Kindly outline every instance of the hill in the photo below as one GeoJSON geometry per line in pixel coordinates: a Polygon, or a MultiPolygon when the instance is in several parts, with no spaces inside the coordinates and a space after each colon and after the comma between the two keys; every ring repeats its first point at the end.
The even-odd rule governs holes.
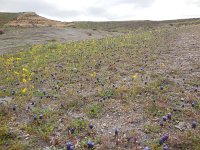
{"type": "Polygon", "coordinates": [[[177,27],[191,25],[195,25],[200,24],[200,19],[198,18],[193,18],[191,19],[183,19],[175,20],[157,21],[152,21],[148,20],[136,21],[138,20],[132,21],[117,21],[99,22],[93,22],[89,21],[75,22],[75,25],[73,25],[77,28],[89,29],[98,30],[104,30],[113,32],[129,32],[132,30],[138,29],[145,30],[154,29],[160,27],[170,27],[172,26],[177,27]]]}
{"type": "Polygon", "coordinates": [[[56,21],[48,19],[44,17],[40,16],[37,14],[33,12],[23,12],[21,13],[0,13],[0,18],[1,26],[8,27],[66,27],[70,24],[66,22],[64,22],[56,21]]]}
{"type": "Polygon", "coordinates": [[[10,13],[4,12],[0,12],[0,27],[1,27],[5,24],[14,19],[20,14],[18,13],[10,13]]]}

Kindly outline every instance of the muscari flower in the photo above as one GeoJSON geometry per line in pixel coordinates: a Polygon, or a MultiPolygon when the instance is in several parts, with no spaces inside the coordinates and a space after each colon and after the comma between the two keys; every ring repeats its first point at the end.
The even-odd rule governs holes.
{"type": "Polygon", "coordinates": [[[170,121],[171,119],[172,113],[171,115],[170,111],[167,115],[167,117],[170,121]]]}
{"type": "Polygon", "coordinates": [[[168,147],[165,143],[163,150],[168,150],[168,147]]]}
{"type": "Polygon", "coordinates": [[[92,129],[93,129],[94,126],[91,124],[89,124],[89,128],[92,129]]]}
{"type": "Polygon", "coordinates": [[[75,128],[71,128],[70,130],[71,134],[74,134],[75,130],[75,128]]]}
{"type": "Polygon", "coordinates": [[[193,100],[192,105],[193,108],[195,106],[195,102],[193,100]]]}
{"type": "Polygon", "coordinates": [[[168,119],[167,118],[166,116],[163,116],[162,119],[164,122],[168,119]]]}
{"type": "Polygon", "coordinates": [[[168,140],[169,137],[168,134],[164,134],[162,138],[163,140],[164,141],[168,140]]]}
{"type": "Polygon", "coordinates": [[[118,136],[119,132],[119,129],[117,128],[115,128],[115,136],[118,136]]]}
{"type": "Polygon", "coordinates": [[[94,146],[94,142],[93,142],[89,140],[87,144],[89,149],[92,149],[94,146]]]}
{"type": "Polygon", "coordinates": [[[72,150],[71,147],[72,147],[73,149],[72,144],[69,140],[66,144],[66,149],[68,150],[72,150]]]}
{"type": "Polygon", "coordinates": [[[161,146],[164,142],[163,138],[161,137],[159,141],[159,143],[161,146]]]}
{"type": "Polygon", "coordinates": [[[164,122],[162,120],[160,123],[161,128],[162,127],[164,126],[164,122]]]}
{"type": "Polygon", "coordinates": [[[145,150],[149,150],[151,149],[147,146],[143,149],[145,150]]]}
{"type": "Polygon", "coordinates": [[[16,111],[16,104],[14,104],[13,107],[13,111],[16,111]]]}
{"type": "Polygon", "coordinates": [[[39,116],[39,119],[43,119],[43,115],[41,113],[39,116]]]}
{"type": "Polygon", "coordinates": [[[70,146],[69,150],[74,150],[73,146],[70,146]]]}
{"type": "Polygon", "coordinates": [[[195,129],[196,127],[197,126],[195,121],[193,121],[192,124],[192,128],[195,129]]]}
{"type": "Polygon", "coordinates": [[[35,120],[37,120],[37,115],[35,114],[33,118],[35,120]]]}

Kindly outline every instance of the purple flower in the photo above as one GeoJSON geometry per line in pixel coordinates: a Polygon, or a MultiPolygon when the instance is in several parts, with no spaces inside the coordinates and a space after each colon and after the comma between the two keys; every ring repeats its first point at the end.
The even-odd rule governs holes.
{"type": "Polygon", "coordinates": [[[115,136],[118,136],[119,132],[119,129],[117,128],[115,128],[115,136]]]}
{"type": "MultiPolygon", "coordinates": [[[[70,149],[72,145],[72,144],[69,140],[66,144],[66,149],[68,150],[72,150],[70,149]]],[[[73,148],[73,147],[72,146],[72,148],[73,148]]]]}
{"type": "Polygon", "coordinates": [[[13,107],[13,111],[16,111],[16,104],[14,104],[13,107]]]}
{"type": "Polygon", "coordinates": [[[37,120],[37,115],[35,114],[33,118],[35,120],[37,120]]]}
{"type": "Polygon", "coordinates": [[[40,113],[39,119],[43,119],[43,115],[41,114],[40,113]]]}
{"type": "Polygon", "coordinates": [[[162,127],[164,126],[164,122],[162,120],[160,123],[161,128],[162,127]]]}
{"type": "Polygon", "coordinates": [[[169,136],[166,134],[164,134],[162,138],[164,142],[165,141],[168,140],[169,136]]]}
{"type": "Polygon", "coordinates": [[[168,147],[165,143],[163,150],[168,150],[168,147]]]}
{"type": "Polygon", "coordinates": [[[89,124],[89,128],[92,129],[93,129],[94,126],[91,124],[89,124]]]}
{"type": "Polygon", "coordinates": [[[161,137],[159,141],[159,143],[161,146],[164,142],[163,137],[161,137]]]}
{"type": "Polygon", "coordinates": [[[132,137],[128,137],[127,140],[129,143],[131,141],[132,137]]]}
{"type": "Polygon", "coordinates": [[[69,150],[74,150],[73,146],[70,146],[69,150]]]}
{"type": "Polygon", "coordinates": [[[170,121],[171,119],[172,113],[171,115],[170,111],[167,115],[167,117],[170,121]]]}
{"type": "Polygon", "coordinates": [[[74,134],[75,130],[75,128],[71,128],[70,130],[71,134],[74,134]]]}
{"type": "Polygon", "coordinates": [[[162,119],[164,122],[168,119],[167,118],[166,116],[163,116],[162,119]]]}
{"type": "Polygon", "coordinates": [[[196,127],[197,126],[195,121],[193,121],[192,124],[192,128],[195,129],[196,127]]]}
{"type": "Polygon", "coordinates": [[[151,149],[147,146],[143,149],[145,150],[149,150],[151,149]]]}
{"type": "Polygon", "coordinates": [[[92,149],[94,146],[94,142],[93,142],[89,140],[87,144],[89,149],[92,149]]]}
{"type": "Polygon", "coordinates": [[[193,108],[195,106],[195,102],[193,100],[192,105],[193,108]]]}

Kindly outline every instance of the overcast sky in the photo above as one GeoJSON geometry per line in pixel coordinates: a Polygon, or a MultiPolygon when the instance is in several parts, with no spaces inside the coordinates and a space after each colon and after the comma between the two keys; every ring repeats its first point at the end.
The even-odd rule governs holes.
{"type": "Polygon", "coordinates": [[[171,19],[192,18],[200,18],[200,0],[0,0],[0,11],[2,12],[6,11],[7,12],[19,12],[32,11],[38,13],[39,15],[58,20],[67,21],[104,21],[113,20],[111,21],[120,20],[167,20],[171,19]]]}

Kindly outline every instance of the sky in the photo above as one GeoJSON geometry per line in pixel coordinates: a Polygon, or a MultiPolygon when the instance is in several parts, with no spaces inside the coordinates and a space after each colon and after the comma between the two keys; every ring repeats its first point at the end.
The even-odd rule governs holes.
{"type": "Polygon", "coordinates": [[[129,20],[169,20],[173,19],[194,18],[200,18],[200,0],[0,0],[0,12],[24,12],[28,11],[35,12],[40,15],[51,19],[63,21],[106,21],[129,20]]]}

